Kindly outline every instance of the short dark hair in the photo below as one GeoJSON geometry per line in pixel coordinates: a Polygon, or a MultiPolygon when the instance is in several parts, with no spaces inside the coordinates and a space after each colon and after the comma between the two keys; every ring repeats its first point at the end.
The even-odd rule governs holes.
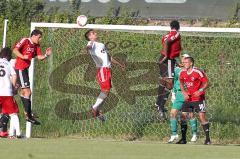
{"type": "Polygon", "coordinates": [[[90,32],[94,31],[94,29],[90,29],[86,31],[88,32],[85,33],[85,38],[88,42],[89,41],[89,37],[88,37],[90,32]]]}
{"type": "Polygon", "coordinates": [[[12,58],[12,50],[8,47],[4,47],[6,48],[2,48],[0,53],[0,57],[2,58],[6,58],[9,62],[12,58]]]}
{"type": "Polygon", "coordinates": [[[31,38],[33,35],[37,36],[38,35],[42,35],[42,31],[41,31],[37,29],[33,30],[31,33],[31,38]]]}
{"type": "Polygon", "coordinates": [[[170,22],[170,28],[173,29],[179,30],[180,29],[180,25],[178,21],[176,20],[174,20],[170,22]]]}
{"type": "Polygon", "coordinates": [[[187,57],[184,59],[189,59],[193,64],[192,66],[194,66],[194,60],[193,57],[187,57]]]}

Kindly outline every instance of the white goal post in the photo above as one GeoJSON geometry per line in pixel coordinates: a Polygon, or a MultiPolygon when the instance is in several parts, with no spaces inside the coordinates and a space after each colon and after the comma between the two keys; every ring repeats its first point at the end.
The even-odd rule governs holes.
{"type": "MultiPolygon", "coordinates": [[[[31,31],[32,31],[36,28],[65,28],[74,29],[72,28],[79,29],[90,29],[109,30],[118,30],[125,31],[123,30],[130,31],[156,31],[169,31],[169,26],[146,26],[126,25],[110,25],[90,24],[85,25],[87,26],[81,27],[76,24],[62,23],[40,23],[32,22],[31,25],[31,31]]],[[[182,32],[196,32],[215,33],[240,33],[240,28],[223,28],[205,27],[181,27],[180,30],[182,32]]],[[[34,59],[32,59],[32,61],[31,65],[29,69],[29,74],[31,86],[30,85],[32,91],[34,86],[33,80],[34,74],[34,59]]],[[[27,122],[26,127],[26,137],[29,138],[31,137],[31,123],[27,122]]]]}

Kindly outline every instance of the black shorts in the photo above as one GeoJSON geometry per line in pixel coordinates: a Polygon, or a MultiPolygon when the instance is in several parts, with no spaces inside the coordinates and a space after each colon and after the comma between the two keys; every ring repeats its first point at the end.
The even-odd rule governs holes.
{"type": "MultiPolygon", "coordinates": [[[[168,59],[170,58],[166,59],[163,63],[159,64],[160,72],[160,76],[163,77],[173,78],[174,76],[174,69],[176,61],[175,59],[168,59]]],[[[159,60],[160,62],[163,57],[164,59],[164,56],[163,56],[162,57],[161,56],[159,60]]]]}
{"type": "Polygon", "coordinates": [[[23,70],[15,70],[17,75],[17,82],[20,86],[22,88],[30,88],[30,83],[29,79],[28,68],[27,68],[23,70]]]}
{"type": "Polygon", "coordinates": [[[182,107],[182,112],[195,112],[197,113],[202,112],[206,112],[206,104],[204,99],[203,101],[191,102],[184,102],[183,106],[182,107]]]}

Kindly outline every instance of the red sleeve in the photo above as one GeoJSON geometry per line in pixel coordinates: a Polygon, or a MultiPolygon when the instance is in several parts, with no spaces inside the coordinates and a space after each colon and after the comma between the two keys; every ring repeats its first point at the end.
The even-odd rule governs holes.
{"type": "Polygon", "coordinates": [[[168,41],[172,42],[176,40],[180,35],[177,31],[176,34],[170,33],[169,32],[168,41]]]}
{"type": "Polygon", "coordinates": [[[204,75],[200,80],[204,83],[208,82],[208,79],[206,75],[204,73],[204,75]]]}
{"type": "Polygon", "coordinates": [[[200,69],[195,69],[199,71],[196,71],[199,73],[201,82],[205,83],[208,82],[208,79],[204,70],[200,69]]]}
{"type": "Polygon", "coordinates": [[[42,55],[42,51],[41,50],[40,45],[36,45],[36,55],[39,56],[37,55],[42,55]]]}
{"type": "Polygon", "coordinates": [[[27,42],[27,38],[22,38],[19,42],[18,41],[14,47],[15,49],[16,47],[19,51],[27,42]]]}

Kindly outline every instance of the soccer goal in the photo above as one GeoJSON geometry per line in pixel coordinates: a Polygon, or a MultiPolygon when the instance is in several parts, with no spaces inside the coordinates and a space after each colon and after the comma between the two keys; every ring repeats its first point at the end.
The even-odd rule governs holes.
{"type": "MultiPolygon", "coordinates": [[[[156,63],[159,57],[159,53],[161,49],[161,36],[169,31],[169,26],[144,26],[122,25],[107,25],[89,24],[81,28],[76,24],[48,23],[31,23],[31,30],[38,28],[43,31],[43,35],[42,44],[43,50],[48,47],[52,47],[53,55],[46,60],[44,64],[35,60],[32,64],[30,71],[30,75],[33,92],[32,100],[33,111],[39,115],[42,125],[31,130],[31,125],[27,125],[26,136],[45,137],[71,135],[75,135],[86,138],[101,137],[107,137],[130,140],[141,139],[163,140],[170,136],[170,129],[168,121],[164,122],[159,119],[158,113],[154,105],[156,98],[159,79],[159,69],[156,63]],[[112,83],[113,87],[111,91],[110,96],[104,104],[103,111],[107,118],[105,123],[91,117],[91,113],[90,106],[94,104],[97,97],[100,91],[98,84],[95,78],[95,66],[89,55],[85,49],[87,42],[84,37],[84,33],[91,28],[97,30],[101,42],[105,43],[110,53],[113,57],[126,64],[127,68],[123,71],[117,67],[112,66],[112,83]]],[[[238,123],[239,111],[234,110],[239,102],[240,80],[239,68],[240,50],[240,28],[218,28],[196,27],[181,27],[183,51],[187,52],[195,58],[196,62],[196,66],[205,69],[210,80],[211,85],[207,92],[208,117],[212,123],[213,137],[218,138],[221,131],[218,127],[222,125],[239,130],[238,123]]],[[[199,125],[199,137],[204,133],[199,125]]],[[[168,110],[170,110],[171,103],[169,99],[167,106],[168,110]]]]}

